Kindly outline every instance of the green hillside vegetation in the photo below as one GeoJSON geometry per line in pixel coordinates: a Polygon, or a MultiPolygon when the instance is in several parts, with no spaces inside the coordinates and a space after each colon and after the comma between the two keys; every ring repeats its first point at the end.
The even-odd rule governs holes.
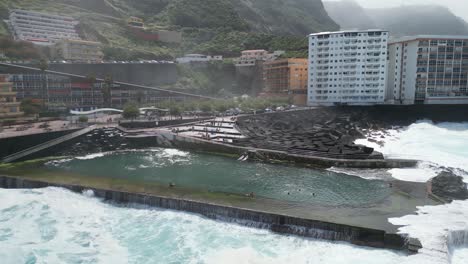
{"type": "MultiPolygon", "coordinates": [[[[319,31],[339,29],[337,25],[329,18],[323,7],[321,0],[137,0],[0,0],[0,18],[7,19],[9,8],[16,8],[69,15],[80,21],[80,33],[84,38],[102,42],[105,46],[104,50],[107,59],[169,59],[186,53],[199,52],[229,56],[238,56],[241,50],[249,48],[263,48],[271,51],[279,49],[288,51],[286,56],[303,57],[307,54],[306,34],[319,31]],[[145,41],[133,37],[126,25],[126,19],[131,16],[135,16],[143,18],[148,29],[161,29],[174,30],[182,32],[184,41],[180,45],[145,41]]],[[[7,33],[5,25],[0,25],[0,36],[7,33]]]]}

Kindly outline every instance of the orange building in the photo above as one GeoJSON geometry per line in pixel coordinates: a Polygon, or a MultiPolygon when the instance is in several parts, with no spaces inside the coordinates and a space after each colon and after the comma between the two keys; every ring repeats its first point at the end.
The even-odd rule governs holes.
{"type": "Polygon", "coordinates": [[[264,63],[263,70],[264,88],[261,94],[262,96],[271,97],[289,97],[294,105],[306,105],[307,99],[308,69],[308,60],[304,58],[295,58],[293,59],[283,59],[264,63]]]}
{"type": "Polygon", "coordinates": [[[17,102],[16,97],[16,92],[12,91],[12,88],[13,84],[7,81],[5,77],[4,76],[0,76],[0,118],[9,118],[21,116],[23,114],[20,110],[20,102],[17,102]]]}

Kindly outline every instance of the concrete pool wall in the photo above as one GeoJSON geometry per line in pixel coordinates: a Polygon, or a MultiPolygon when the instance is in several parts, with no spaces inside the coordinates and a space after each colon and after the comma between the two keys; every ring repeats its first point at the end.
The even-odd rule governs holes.
{"type": "Polygon", "coordinates": [[[68,184],[62,184],[50,182],[32,180],[19,177],[0,176],[0,187],[9,189],[57,187],[65,188],[75,192],[82,192],[86,190],[92,190],[95,196],[105,200],[123,204],[138,204],[167,209],[176,210],[199,214],[212,219],[226,222],[230,222],[253,227],[267,229],[278,233],[287,234],[334,241],[344,241],[357,245],[381,248],[415,251],[419,246],[417,242],[396,234],[389,234],[382,230],[366,228],[302,218],[254,210],[186,199],[167,197],[154,194],[130,192],[123,190],[110,190],[78,185],[68,184]]]}

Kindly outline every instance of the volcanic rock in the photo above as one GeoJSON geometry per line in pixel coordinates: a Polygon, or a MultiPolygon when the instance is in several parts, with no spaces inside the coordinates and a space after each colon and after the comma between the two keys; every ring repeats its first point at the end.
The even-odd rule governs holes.
{"type": "Polygon", "coordinates": [[[432,193],[448,201],[457,200],[463,200],[468,199],[468,193],[467,184],[463,181],[463,177],[455,175],[452,171],[448,170],[442,172],[431,180],[432,186],[432,193]]]}

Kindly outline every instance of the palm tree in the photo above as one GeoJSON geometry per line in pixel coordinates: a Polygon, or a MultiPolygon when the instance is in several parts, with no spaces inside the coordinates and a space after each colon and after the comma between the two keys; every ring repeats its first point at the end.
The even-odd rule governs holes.
{"type": "Polygon", "coordinates": [[[42,98],[42,102],[44,108],[46,104],[46,101],[48,101],[47,81],[47,76],[46,72],[48,68],[48,64],[47,60],[43,59],[41,59],[38,66],[41,72],[41,82],[42,98]]]}
{"type": "Polygon", "coordinates": [[[103,104],[105,108],[109,108],[112,106],[111,103],[111,90],[113,85],[113,81],[111,77],[109,75],[105,77],[104,82],[102,88],[103,100],[103,104]]]}

